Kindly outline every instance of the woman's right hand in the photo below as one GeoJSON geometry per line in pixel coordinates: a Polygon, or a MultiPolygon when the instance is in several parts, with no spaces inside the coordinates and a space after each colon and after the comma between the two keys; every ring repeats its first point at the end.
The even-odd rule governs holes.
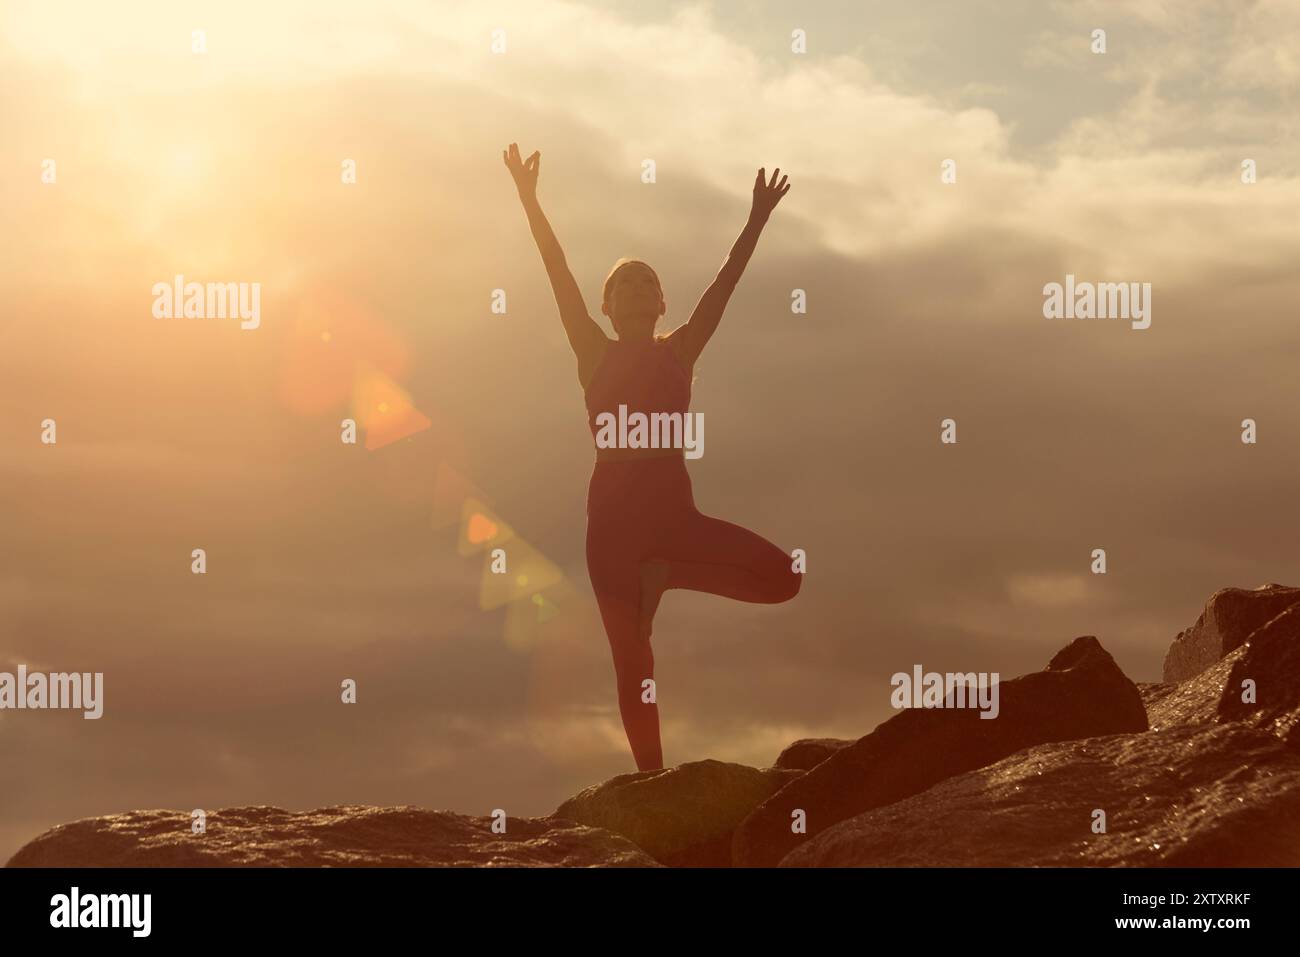
{"type": "Polygon", "coordinates": [[[507,150],[503,151],[503,159],[514,180],[521,199],[525,199],[536,195],[536,189],[540,164],[540,151],[535,151],[526,161],[522,160],[517,144],[512,142],[507,150]]]}

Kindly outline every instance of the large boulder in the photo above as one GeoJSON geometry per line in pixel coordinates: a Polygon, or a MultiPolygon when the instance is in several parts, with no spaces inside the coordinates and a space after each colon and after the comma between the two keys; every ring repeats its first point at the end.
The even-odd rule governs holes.
{"type": "MultiPolygon", "coordinates": [[[[1241,643],[1237,643],[1240,634],[1229,628],[1227,635],[1235,647],[1213,664],[1175,684],[1139,685],[1152,730],[1217,722],[1241,721],[1278,735],[1294,747],[1300,748],[1300,602],[1296,602],[1251,631],[1241,643]],[[1253,682],[1253,702],[1246,693],[1247,678],[1253,682]]],[[[1269,585],[1266,589],[1243,593],[1267,600],[1268,591],[1291,590],[1269,585]]],[[[1248,623],[1254,614],[1237,618],[1238,624],[1248,623]]],[[[1213,608],[1202,618],[1214,619],[1213,608]]]]}
{"type": "Polygon", "coordinates": [[[762,803],[737,829],[731,853],[736,866],[773,866],[795,847],[841,821],[919,793],[945,779],[993,763],[1021,749],[1038,744],[1148,729],[1147,717],[1139,692],[1092,635],[1076,639],[1053,658],[1044,671],[1000,682],[998,718],[985,719],[973,708],[918,708],[904,710],[849,747],[838,751],[762,803]],[[792,815],[797,809],[805,813],[807,834],[792,834],[792,815]]]}
{"type": "Polygon", "coordinates": [[[1163,667],[1163,680],[1167,683],[1182,682],[1208,668],[1245,643],[1253,632],[1288,608],[1300,602],[1300,589],[1273,583],[1253,589],[1227,588],[1215,592],[1192,627],[1178,634],[1167,652],[1163,667]]]}
{"type": "Polygon", "coordinates": [[[844,821],[791,851],[781,862],[783,866],[1051,866],[1055,865],[1300,866],[1300,672],[1300,602],[1290,600],[1296,589],[1272,585],[1250,591],[1228,588],[1212,597],[1196,626],[1179,635],[1169,657],[1188,673],[1181,681],[1137,686],[1149,718],[1150,731],[1039,745],[942,782],[924,792],[844,821]],[[1093,811],[1106,811],[1106,833],[1092,833],[1093,811]],[[1253,684],[1254,700],[1242,695],[1248,678],[1253,684]],[[1221,651],[1223,656],[1205,665],[1202,659],[1221,651]]]}
{"type": "Polygon", "coordinates": [[[189,813],[149,809],[86,819],[52,828],[26,844],[7,862],[9,867],[285,867],[562,866],[657,866],[656,862],[620,835],[563,820],[506,817],[506,834],[491,831],[492,819],[410,807],[335,806],[297,813],[273,807],[253,806],[214,810],[207,815],[205,833],[192,833],[189,813]]]}
{"type": "Polygon", "coordinates": [[[1037,746],[941,783],[923,793],[844,821],[786,855],[780,866],[1199,866],[1300,866],[1300,758],[1274,736],[1234,723],[1176,727],[1133,735],[1117,735],[1037,746]],[[1092,833],[1095,809],[1105,811],[1105,833],[1092,833]]]}
{"type": "Polygon", "coordinates": [[[1300,603],[1291,606],[1252,633],[1241,652],[1225,659],[1220,665],[1230,664],[1231,669],[1225,680],[1217,705],[1218,719],[1225,721],[1242,721],[1279,736],[1293,748],[1300,750],[1300,603]],[[1244,684],[1248,678],[1254,682],[1254,701],[1244,701],[1244,684]]]}
{"type": "Polygon", "coordinates": [[[759,769],[707,759],[668,769],[623,774],[586,789],[562,804],[552,815],[622,834],[661,863],[672,866],[729,866],[732,836],[736,827],[756,806],[803,772],[776,768],[759,769]]]}

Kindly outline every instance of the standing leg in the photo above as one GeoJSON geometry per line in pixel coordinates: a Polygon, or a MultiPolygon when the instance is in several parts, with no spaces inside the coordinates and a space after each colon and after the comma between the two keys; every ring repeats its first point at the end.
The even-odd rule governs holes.
{"type": "Polygon", "coordinates": [[[643,682],[654,677],[654,658],[650,643],[640,632],[641,593],[640,560],[634,546],[625,540],[609,534],[609,529],[589,521],[587,539],[588,570],[613,657],[620,715],[639,771],[663,768],[658,709],[654,701],[645,702],[643,682]]]}

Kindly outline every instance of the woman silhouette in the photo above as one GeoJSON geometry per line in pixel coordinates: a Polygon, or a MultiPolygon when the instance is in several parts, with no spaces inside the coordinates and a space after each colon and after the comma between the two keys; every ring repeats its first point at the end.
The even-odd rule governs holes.
{"type": "MultiPolygon", "coordinates": [[[[597,441],[596,460],[588,489],[586,551],[589,574],[613,656],[621,718],[639,770],[663,768],[657,705],[652,685],[654,662],[650,641],[653,618],[664,590],[674,588],[697,590],[751,602],[774,603],[790,600],[799,591],[802,575],[793,571],[790,557],[774,544],[737,525],[701,514],[696,508],[682,448],[605,448],[597,441]]],[[[764,169],[757,170],[749,219],[724,264],[687,321],[665,336],[655,336],[655,326],[666,308],[657,274],[642,260],[618,259],[604,283],[602,312],[609,317],[618,339],[609,339],[589,314],[564,254],[537,200],[540,151],[523,161],[514,142],[502,156],[514,180],[551,283],[567,338],[576,356],[593,435],[602,412],[618,416],[620,405],[627,405],[627,414],[680,413],[683,421],[688,413],[693,365],[714,332],[772,210],[789,188],[778,169],[767,182],[764,169]]]]}

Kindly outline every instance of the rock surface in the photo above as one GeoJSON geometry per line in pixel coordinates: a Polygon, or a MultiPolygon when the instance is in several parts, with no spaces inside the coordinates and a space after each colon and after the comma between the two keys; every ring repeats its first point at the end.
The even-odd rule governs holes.
{"type": "Polygon", "coordinates": [[[661,863],[672,866],[729,866],[731,862],[731,840],[736,827],[760,803],[803,772],[789,769],[756,769],[737,764],[709,760],[684,764],[675,768],[625,774],[589,788],[562,804],[552,815],[624,835],[661,863]]]}
{"type": "Polygon", "coordinates": [[[207,814],[205,834],[191,834],[191,816],[178,811],[137,811],[86,819],[53,828],[22,847],[8,862],[8,867],[174,867],[345,866],[349,867],[496,866],[657,866],[655,861],[630,842],[615,834],[566,821],[507,817],[505,835],[491,832],[491,819],[409,807],[338,806],[297,813],[273,807],[253,806],[218,810],[207,814]]]}
{"type": "Polygon", "coordinates": [[[1241,655],[1225,658],[1221,665],[1231,662],[1231,670],[1225,681],[1217,708],[1219,720],[1241,721],[1279,736],[1294,749],[1300,750],[1300,603],[1290,607],[1251,634],[1241,655]],[[1243,683],[1250,678],[1255,684],[1254,703],[1243,701],[1243,683]]]}
{"type": "Polygon", "coordinates": [[[1244,657],[1248,649],[1243,645],[1229,653],[1225,658],[1195,675],[1179,683],[1150,685],[1141,690],[1151,729],[1156,730],[1215,722],[1218,716],[1220,700],[1234,665],[1244,657]]]}
{"type": "Polygon", "coordinates": [[[784,857],[781,866],[1300,866],[1300,758],[1275,737],[1235,723],[1183,727],[1044,745],[1021,751],[992,765],[955,777],[911,798],[869,812],[835,826],[784,857]],[[1092,833],[1094,808],[1106,812],[1106,834],[1092,833]]]}
{"type": "Polygon", "coordinates": [[[995,720],[982,719],[977,708],[913,708],[904,710],[855,743],[840,750],[766,800],[737,829],[732,850],[733,863],[739,866],[774,866],[794,847],[845,819],[916,794],[952,776],[993,763],[1010,754],[1035,744],[1147,729],[1146,711],[1136,688],[1092,635],[1076,639],[1053,658],[1046,670],[1000,682],[1000,714],[995,720]],[[805,812],[807,835],[791,833],[792,815],[797,809],[805,812]]]}
{"type": "Polygon", "coordinates": [[[990,765],[951,778],[913,797],[855,816],[808,841],[782,859],[781,866],[1043,866],[1066,865],[1139,866],[1300,866],[1300,607],[1289,595],[1300,590],[1273,585],[1252,590],[1226,589],[1213,596],[1197,624],[1174,640],[1189,676],[1176,683],[1143,684],[1138,689],[1150,720],[1150,731],[1035,746],[990,765]],[[1092,834],[1092,810],[1106,811],[1107,833],[1092,834]],[[1255,701],[1243,701],[1243,680],[1255,681],[1255,701]],[[1218,647],[1224,656],[1207,664],[1192,659],[1209,655],[1218,647]]]}
{"type": "Polygon", "coordinates": [[[1246,642],[1250,634],[1291,606],[1300,603],[1300,588],[1288,587],[1273,583],[1250,590],[1232,587],[1219,590],[1210,597],[1197,621],[1191,627],[1178,634],[1167,652],[1163,667],[1164,683],[1177,683],[1192,677],[1214,664],[1246,642]]]}
{"type": "Polygon", "coordinates": [[[788,769],[809,770],[836,752],[853,744],[853,740],[825,738],[799,739],[785,748],[778,757],[775,763],[775,767],[788,769]]]}
{"type": "Polygon", "coordinates": [[[1300,748],[1300,603],[1295,603],[1251,632],[1245,641],[1204,670],[1176,684],[1139,685],[1152,729],[1238,720],[1276,734],[1293,747],[1300,748]],[[1246,679],[1254,681],[1255,702],[1243,700],[1246,679]]]}

